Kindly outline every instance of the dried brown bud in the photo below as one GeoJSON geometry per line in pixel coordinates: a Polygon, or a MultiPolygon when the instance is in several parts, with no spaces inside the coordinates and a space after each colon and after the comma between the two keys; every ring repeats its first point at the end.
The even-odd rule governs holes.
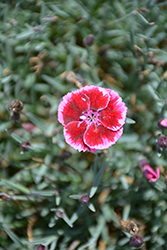
{"type": "Polygon", "coordinates": [[[10,22],[14,27],[17,26],[18,22],[16,19],[11,19],[10,22]]]}
{"type": "Polygon", "coordinates": [[[16,112],[13,111],[10,116],[10,117],[13,121],[15,124],[18,120],[19,122],[20,117],[20,113],[16,112]]]}
{"type": "Polygon", "coordinates": [[[123,231],[130,233],[131,235],[135,235],[137,234],[139,229],[137,225],[132,221],[126,221],[120,220],[120,219],[116,212],[113,213],[116,215],[116,216],[121,227],[123,231]]]}
{"type": "Polygon", "coordinates": [[[23,102],[17,99],[13,104],[9,106],[9,111],[13,110],[15,113],[15,111],[19,112],[22,111],[22,110],[24,106],[23,102]]]}
{"type": "Polygon", "coordinates": [[[11,70],[7,68],[4,68],[3,70],[3,74],[6,75],[10,75],[11,74],[11,70]]]}
{"type": "Polygon", "coordinates": [[[76,85],[78,88],[82,88],[84,86],[88,85],[87,81],[78,74],[77,74],[72,71],[66,71],[61,74],[60,75],[61,78],[66,78],[67,81],[71,83],[76,85]]]}
{"type": "Polygon", "coordinates": [[[143,50],[139,47],[136,45],[134,45],[135,50],[137,51],[139,55],[142,55],[143,54],[143,50]]]}

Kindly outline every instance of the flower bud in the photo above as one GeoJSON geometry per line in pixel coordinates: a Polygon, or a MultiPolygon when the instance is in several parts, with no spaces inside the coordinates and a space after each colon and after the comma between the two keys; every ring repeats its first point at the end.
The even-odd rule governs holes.
{"type": "Polygon", "coordinates": [[[166,129],[167,127],[167,118],[161,118],[158,122],[158,124],[159,128],[164,129],[166,129]]]}
{"type": "Polygon", "coordinates": [[[33,132],[36,128],[36,126],[34,124],[30,123],[22,123],[22,127],[26,130],[30,132],[33,132]]]}
{"type": "Polygon", "coordinates": [[[31,144],[29,142],[25,141],[26,142],[22,142],[20,145],[21,148],[23,152],[29,151],[28,147],[26,146],[31,146],[31,144]]]}
{"type": "Polygon", "coordinates": [[[160,137],[159,135],[158,142],[159,147],[164,149],[167,148],[167,137],[165,135],[161,135],[160,137]]]}
{"type": "Polygon", "coordinates": [[[93,45],[95,37],[91,34],[89,34],[85,39],[84,37],[84,41],[87,46],[89,46],[93,45]]]}
{"type": "Polygon", "coordinates": [[[156,168],[156,172],[154,171],[150,165],[144,165],[141,170],[144,174],[146,178],[152,182],[156,182],[159,178],[160,174],[160,172],[159,168],[156,168]]]}
{"type": "Polygon", "coordinates": [[[56,216],[59,218],[63,218],[64,214],[63,211],[59,210],[56,211],[56,216]]]}
{"type": "Polygon", "coordinates": [[[61,190],[57,188],[58,189],[56,189],[53,191],[54,195],[58,197],[59,196],[61,195],[61,190]]]}
{"type": "Polygon", "coordinates": [[[90,200],[89,196],[86,194],[84,194],[80,197],[79,201],[80,201],[82,205],[88,205],[90,200]]]}
{"type": "Polygon", "coordinates": [[[38,25],[34,27],[34,31],[37,32],[41,31],[41,27],[38,25]]]}
{"type": "Polygon", "coordinates": [[[139,236],[138,235],[134,235],[130,237],[130,244],[132,247],[136,247],[136,248],[140,247],[143,243],[143,239],[139,236]]]}
{"type": "Polygon", "coordinates": [[[36,246],[35,250],[48,250],[48,247],[41,244],[37,245],[39,246],[36,246]]]}

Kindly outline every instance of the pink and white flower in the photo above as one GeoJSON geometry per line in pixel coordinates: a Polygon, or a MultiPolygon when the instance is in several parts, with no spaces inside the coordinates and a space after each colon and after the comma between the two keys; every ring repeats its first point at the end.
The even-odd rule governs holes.
{"type": "Polygon", "coordinates": [[[159,168],[156,168],[156,173],[149,164],[147,159],[143,159],[139,161],[139,166],[141,170],[147,179],[151,181],[151,182],[155,182],[159,179],[160,173],[160,172],[159,168]]]}
{"type": "Polygon", "coordinates": [[[167,127],[167,118],[161,118],[158,122],[158,126],[162,129],[166,129],[167,127]]]}
{"type": "Polygon", "coordinates": [[[64,127],[64,134],[66,142],[79,152],[89,150],[87,151],[95,152],[96,150],[105,149],[116,143],[116,142],[121,136],[123,132],[123,127],[126,118],[127,108],[118,93],[113,90],[103,88],[91,85],[93,86],[86,86],[78,90],[71,92],[64,96],[62,101],[59,105],[58,110],[58,120],[64,127]]]}

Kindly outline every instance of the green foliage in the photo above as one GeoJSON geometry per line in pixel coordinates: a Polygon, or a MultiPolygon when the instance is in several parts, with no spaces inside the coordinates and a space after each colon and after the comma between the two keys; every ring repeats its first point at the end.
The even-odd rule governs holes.
{"type": "MultiPolygon", "coordinates": [[[[130,249],[129,242],[130,235],[122,232],[113,211],[117,211],[120,216],[124,220],[134,219],[140,228],[139,234],[143,237],[147,250],[166,249],[167,227],[167,208],[166,187],[163,176],[155,183],[150,183],[143,175],[138,167],[138,161],[144,157],[148,158],[151,166],[160,168],[161,173],[166,174],[166,150],[160,150],[157,145],[157,137],[161,132],[156,124],[161,117],[167,117],[166,105],[167,81],[167,54],[166,50],[167,6],[166,1],[151,0],[133,1],[128,0],[104,1],[100,0],[92,1],[74,0],[58,1],[40,0],[12,1],[0,1],[0,144],[0,192],[0,249],[16,250],[21,249],[33,249],[40,244],[47,246],[49,250],[62,249],[116,250],[123,249],[130,249]],[[74,84],[65,80],[61,75],[64,71],[72,71],[80,75],[90,84],[106,87],[116,90],[124,100],[128,108],[128,116],[124,129],[124,133],[118,142],[107,150],[95,153],[78,153],[65,143],[61,124],[57,120],[57,109],[63,95],[77,88],[74,84]],[[18,120],[9,108],[17,98],[24,103],[23,110],[19,112],[18,120]],[[85,48],[84,39],[88,34],[93,34],[95,38],[94,45],[85,48]],[[85,206],[80,203],[81,194],[88,194],[91,202],[85,206]],[[24,141],[31,142],[27,152],[23,152],[20,145],[24,141]],[[24,129],[27,123],[34,124],[34,129],[24,129]],[[57,211],[62,213],[62,217],[57,216],[57,211]]],[[[163,134],[167,135],[164,129],[163,134]]]]}

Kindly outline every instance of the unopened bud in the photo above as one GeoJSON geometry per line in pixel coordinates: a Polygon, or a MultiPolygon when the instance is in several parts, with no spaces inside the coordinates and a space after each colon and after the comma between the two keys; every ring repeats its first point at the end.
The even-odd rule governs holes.
{"type": "Polygon", "coordinates": [[[34,124],[30,123],[22,123],[22,127],[27,130],[27,131],[32,132],[36,129],[36,126],[34,124]]]}
{"type": "Polygon", "coordinates": [[[89,46],[93,45],[95,37],[91,34],[89,34],[85,39],[84,37],[84,41],[87,46],[89,46]]]}
{"type": "Polygon", "coordinates": [[[63,211],[59,210],[56,211],[56,216],[59,218],[63,218],[64,214],[63,211]]]}
{"type": "Polygon", "coordinates": [[[161,135],[160,137],[159,135],[158,142],[159,147],[164,149],[167,148],[167,137],[165,135],[161,135]]]}
{"type": "Polygon", "coordinates": [[[158,122],[158,124],[159,128],[164,129],[166,129],[167,127],[167,118],[161,118],[158,122]]]}
{"type": "Polygon", "coordinates": [[[86,194],[83,195],[79,198],[81,199],[79,199],[82,205],[88,205],[90,200],[89,196],[86,194]]]}
{"type": "Polygon", "coordinates": [[[40,244],[34,248],[36,249],[34,250],[48,250],[48,247],[41,244],[40,244]]]}
{"type": "Polygon", "coordinates": [[[58,189],[56,189],[53,191],[54,195],[58,197],[59,196],[61,195],[61,190],[57,188],[58,189]]]}
{"type": "Polygon", "coordinates": [[[140,247],[143,243],[143,239],[139,236],[138,235],[134,235],[130,237],[130,244],[132,247],[136,247],[136,248],[140,247]]]}
{"type": "Polygon", "coordinates": [[[26,142],[22,142],[20,145],[21,148],[23,152],[29,151],[28,147],[26,146],[31,146],[31,144],[29,142],[25,141],[26,142]]]}
{"type": "Polygon", "coordinates": [[[41,27],[38,25],[34,27],[34,31],[37,32],[41,31],[41,27]]]}

